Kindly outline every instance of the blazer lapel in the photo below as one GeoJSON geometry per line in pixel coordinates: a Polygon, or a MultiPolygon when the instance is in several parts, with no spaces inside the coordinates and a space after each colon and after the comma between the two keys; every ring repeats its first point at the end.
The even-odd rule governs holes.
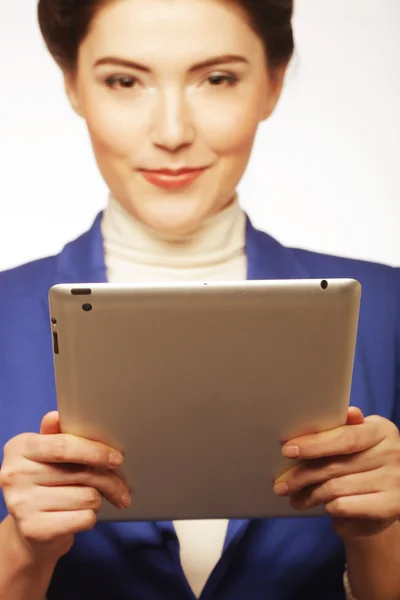
{"type": "Polygon", "coordinates": [[[99,212],[91,228],[77,239],[67,244],[59,256],[57,268],[57,279],[59,283],[106,283],[107,280],[103,240],[101,229],[101,223],[103,212],[99,212]]]}
{"type": "Polygon", "coordinates": [[[300,262],[293,249],[283,246],[276,240],[267,234],[254,228],[248,216],[247,218],[246,229],[247,280],[295,279],[300,279],[309,278],[310,274],[302,263],[300,262]]]}

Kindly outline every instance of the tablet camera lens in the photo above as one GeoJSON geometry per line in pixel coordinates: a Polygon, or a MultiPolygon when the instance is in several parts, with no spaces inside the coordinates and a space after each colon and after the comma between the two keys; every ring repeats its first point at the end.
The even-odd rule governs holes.
{"type": "Polygon", "coordinates": [[[83,304],[82,309],[86,312],[88,312],[92,310],[92,305],[88,303],[84,303],[86,304],[83,304]]]}
{"type": "Polygon", "coordinates": [[[322,280],[321,283],[321,287],[324,291],[325,290],[328,288],[328,282],[326,280],[322,280]]]}

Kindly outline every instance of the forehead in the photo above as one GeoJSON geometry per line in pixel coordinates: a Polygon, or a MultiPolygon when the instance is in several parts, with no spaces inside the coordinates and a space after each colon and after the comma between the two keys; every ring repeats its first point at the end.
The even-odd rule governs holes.
{"type": "Polygon", "coordinates": [[[98,58],[98,54],[131,56],[137,60],[151,61],[152,57],[158,62],[163,60],[169,63],[194,61],[209,54],[244,53],[250,56],[262,51],[262,43],[248,24],[247,15],[234,0],[118,0],[107,3],[97,14],[93,21],[88,35],[82,46],[83,51],[94,58],[98,58]]]}

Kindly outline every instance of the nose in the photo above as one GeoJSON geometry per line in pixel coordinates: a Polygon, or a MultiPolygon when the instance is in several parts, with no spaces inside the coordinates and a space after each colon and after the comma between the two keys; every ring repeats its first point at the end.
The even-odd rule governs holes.
{"type": "Polygon", "coordinates": [[[190,145],[193,141],[195,136],[195,132],[190,113],[191,112],[183,93],[172,89],[162,92],[156,108],[152,122],[150,139],[154,145],[167,150],[171,152],[175,152],[185,146],[190,145]]]}

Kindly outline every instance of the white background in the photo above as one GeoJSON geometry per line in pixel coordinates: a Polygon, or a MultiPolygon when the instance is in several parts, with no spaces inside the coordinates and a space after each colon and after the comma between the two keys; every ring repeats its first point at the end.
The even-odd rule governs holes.
{"type": "MultiPolygon", "coordinates": [[[[259,228],[264,229],[285,244],[338,254],[400,265],[400,66],[400,0],[297,0],[295,27],[297,51],[282,100],[274,117],[260,129],[252,159],[239,189],[243,205],[259,228]]],[[[0,270],[58,251],[65,243],[88,228],[97,212],[105,206],[107,192],[95,165],[84,124],[71,111],[65,97],[60,73],[45,49],[36,20],[36,0],[5,1],[1,11],[0,145],[0,270]]]]}

